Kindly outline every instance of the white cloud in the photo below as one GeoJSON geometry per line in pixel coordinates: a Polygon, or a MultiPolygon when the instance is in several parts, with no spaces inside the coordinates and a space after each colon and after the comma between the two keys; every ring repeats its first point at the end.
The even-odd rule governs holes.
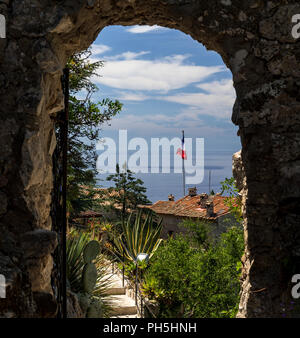
{"type": "Polygon", "coordinates": [[[135,26],[133,26],[127,29],[127,33],[128,32],[135,34],[139,34],[146,33],[153,31],[155,31],[160,30],[165,28],[157,25],[152,26],[144,25],[141,26],[137,25],[135,26]]]}
{"type": "Polygon", "coordinates": [[[120,99],[121,103],[123,101],[144,101],[152,97],[150,97],[141,93],[131,92],[118,92],[118,95],[116,95],[119,101],[120,99]]]}
{"type": "Polygon", "coordinates": [[[116,56],[105,57],[106,62],[107,61],[124,60],[131,60],[135,59],[139,57],[151,53],[148,51],[134,52],[129,51],[121,54],[115,55],[116,56]]]}
{"type": "Polygon", "coordinates": [[[100,44],[101,45],[97,44],[93,44],[91,48],[92,50],[92,56],[95,56],[103,54],[111,50],[111,47],[110,47],[106,45],[100,44]]]}
{"type": "Polygon", "coordinates": [[[186,106],[179,113],[169,114],[161,114],[158,109],[153,111],[153,114],[139,114],[137,110],[135,114],[129,113],[125,110],[111,121],[111,125],[110,130],[126,129],[136,135],[148,137],[174,137],[171,135],[177,135],[183,129],[188,130],[190,135],[201,135],[201,137],[210,137],[213,135],[216,137],[223,137],[228,131],[227,125],[221,126],[208,125],[204,117],[208,115],[229,121],[235,97],[235,93],[232,84],[232,80],[221,80],[208,83],[202,83],[196,86],[206,89],[207,93],[184,93],[166,96],[167,97],[154,95],[148,96],[135,92],[119,92],[120,101],[123,95],[123,100],[142,101],[148,99],[163,100],[180,103],[186,106]],[[217,94],[213,94],[214,90],[217,94]]]}
{"type": "MultiPolygon", "coordinates": [[[[209,76],[228,71],[226,67],[221,65],[208,67],[195,65],[187,62],[190,55],[186,54],[180,54],[168,56],[154,60],[138,59],[151,52],[145,51],[136,52],[128,51],[120,54],[104,58],[106,62],[104,67],[99,70],[100,77],[93,77],[94,82],[116,89],[114,96],[121,101],[141,102],[147,100],[161,100],[180,104],[184,107],[181,113],[171,117],[165,115],[155,114],[146,117],[144,116],[139,120],[135,120],[135,129],[139,124],[139,128],[146,129],[142,127],[146,123],[147,127],[160,129],[181,128],[183,125],[186,128],[192,128],[199,125],[202,116],[207,115],[219,118],[226,118],[230,117],[236,95],[233,86],[233,81],[230,79],[222,79],[217,81],[207,82],[209,76]],[[183,89],[193,83],[200,91],[191,93],[183,89]],[[174,94],[171,91],[181,89],[181,92],[174,94]]],[[[129,126],[137,115],[132,115],[132,121],[131,116],[127,116],[128,121],[123,120],[122,117],[115,119],[122,125],[129,126]]],[[[103,45],[95,45],[95,51],[99,54],[111,50],[109,46],[103,45]]],[[[92,58],[92,61],[97,61],[97,58],[92,58]]]]}
{"type": "Polygon", "coordinates": [[[208,115],[220,118],[226,118],[231,116],[232,110],[236,96],[232,80],[224,79],[223,80],[206,83],[198,84],[197,87],[201,89],[206,91],[206,93],[177,93],[176,95],[162,96],[159,98],[163,100],[189,106],[189,111],[195,111],[202,115],[208,115]]]}
{"type": "Polygon", "coordinates": [[[95,77],[92,81],[114,88],[126,90],[139,90],[167,92],[171,90],[183,88],[193,83],[199,82],[214,74],[221,72],[226,71],[226,67],[222,66],[215,66],[207,67],[184,63],[184,62],[190,55],[175,55],[156,60],[139,60],[134,58],[134,53],[130,54],[127,53],[127,60],[123,54],[124,60],[117,60],[107,61],[104,66],[98,73],[103,77],[95,77]],[[133,58],[128,60],[128,56],[133,58]]]}
{"type": "Polygon", "coordinates": [[[228,79],[221,79],[220,81],[216,81],[205,83],[201,83],[196,85],[196,87],[201,89],[212,94],[221,95],[229,95],[235,94],[234,88],[233,85],[233,81],[228,79]]]}
{"type": "Polygon", "coordinates": [[[185,112],[172,115],[172,116],[160,114],[146,115],[140,115],[121,113],[122,114],[111,121],[109,129],[114,130],[125,129],[133,133],[144,137],[148,136],[155,137],[167,137],[171,135],[180,135],[182,129],[189,130],[190,135],[210,136],[213,134],[221,134],[224,132],[222,128],[212,126],[208,126],[198,117],[198,113],[190,111],[191,112],[185,112]]]}

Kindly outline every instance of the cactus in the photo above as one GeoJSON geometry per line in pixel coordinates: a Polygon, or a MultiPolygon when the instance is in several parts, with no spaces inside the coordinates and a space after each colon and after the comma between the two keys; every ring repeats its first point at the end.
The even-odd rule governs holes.
{"type": "Polygon", "coordinates": [[[102,307],[99,301],[93,301],[87,311],[86,317],[89,318],[101,318],[103,315],[102,307]]]}
{"type": "Polygon", "coordinates": [[[100,252],[100,245],[98,241],[92,240],[94,241],[90,241],[85,247],[83,251],[83,257],[84,261],[86,264],[91,263],[97,257],[100,252]]]}
{"type": "Polygon", "coordinates": [[[96,284],[97,280],[97,271],[96,266],[92,263],[86,263],[84,267],[82,273],[82,280],[83,288],[84,292],[91,294],[96,284]]]}
{"type": "Polygon", "coordinates": [[[88,308],[90,307],[91,303],[90,295],[85,293],[80,293],[76,296],[78,296],[78,300],[81,308],[83,312],[83,313],[87,313],[88,308]]]}
{"type": "MultiPolygon", "coordinates": [[[[106,308],[100,300],[98,286],[96,288],[97,281],[99,277],[98,272],[99,267],[96,267],[95,260],[99,261],[97,258],[100,252],[101,247],[98,241],[89,241],[89,237],[88,234],[80,234],[79,236],[72,238],[68,238],[67,247],[67,264],[68,262],[67,271],[67,284],[68,288],[75,292],[82,311],[85,317],[96,318],[101,318],[105,312],[106,308]]],[[[100,268],[100,274],[103,272],[100,268]]],[[[101,257],[99,257],[99,258],[101,262],[101,257]]]]}
{"type": "Polygon", "coordinates": [[[83,260],[85,264],[82,271],[82,285],[84,293],[81,294],[79,298],[81,308],[86,314],[86,318],[100,318],[103,314],[101,305],[98,300],[92,298],[93,291],[96,285],[98,276],[97,269],[93,261],[97,257],[100,252],[100,243],[94,240],[88,243],[85,247],[83,251],[83,260]]]}

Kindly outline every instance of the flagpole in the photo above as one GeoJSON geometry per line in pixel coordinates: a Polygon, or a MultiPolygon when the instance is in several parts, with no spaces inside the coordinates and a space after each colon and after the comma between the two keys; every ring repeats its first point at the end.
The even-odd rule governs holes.
{"type": "MultiPolygon", "coordinates": [[[[182,163],[183,179],[183,196],[185,196],[185,169],[184,160],[184,156],[182,156],[182,163]]],[[[182,130],[182,138],[183,142],[182,147],[182,151],[184,151],[184,130],[182,130]]]]}

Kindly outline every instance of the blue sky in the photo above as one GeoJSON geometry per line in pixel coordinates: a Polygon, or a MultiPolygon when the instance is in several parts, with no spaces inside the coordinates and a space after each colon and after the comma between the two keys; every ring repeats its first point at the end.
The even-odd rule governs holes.
{"type": "Polygon", "coordinates": [[[121,114],[112,121],[110,126],[103,126],[102,137],[118,138],[118,129],[128,129],[128,138],[143,137],[147,139],[151,137],[181,137],[181,130],[184,129],[186,137],[203,137],[205,141],[205,147],[209,150],[223,150],[235,152],[241,148],[236,126],[231,123],[231,113],[235,98],[235,91],[232,84],[232,76],[217,53],[206,50],[204,46],[180,31],[154,26],[133,26],[129,27],[112,26],[104,28],[92,46],[93,60],[104,60],[106,65],[98,71],[100,76],[93,79],[99,87],[99,93],[93,98],[98,99],[105,97],[120,100],[124,105],[121,114]]]}

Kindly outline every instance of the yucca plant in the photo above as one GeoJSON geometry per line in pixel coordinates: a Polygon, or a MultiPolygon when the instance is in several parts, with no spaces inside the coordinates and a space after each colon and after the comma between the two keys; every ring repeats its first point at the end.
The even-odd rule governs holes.
{"type": "Polygon", "coordinates": [[[66,267],[67,281],[69,285],[70,289],[76,293],[80,291],[82,287],[81,282],[82,271],[84,264],[82,257],[82,253],[85,247],[89,241],[89,233],[82,233],[78,234],[74,232],[67,237],[66,259],[67,261],[66,267]]]}
{"type": "Polygon", "coordinates": [[[153,214],[151,211],[147,213],[144,218],[143,212],[140,210],[135,217],[134,223],[132,221],[133,213],[131,213],[127,221],[122,224],[122,234],[113,238],[113,242],[115,250],[120,259],[123,255],[126,260],[135,262],[136,258],[139,253],[147,253],[150,259],[159,246],[161,242],[160,235],[162,228],[162,219],[155,225],[153,218],[153,214]]]}

